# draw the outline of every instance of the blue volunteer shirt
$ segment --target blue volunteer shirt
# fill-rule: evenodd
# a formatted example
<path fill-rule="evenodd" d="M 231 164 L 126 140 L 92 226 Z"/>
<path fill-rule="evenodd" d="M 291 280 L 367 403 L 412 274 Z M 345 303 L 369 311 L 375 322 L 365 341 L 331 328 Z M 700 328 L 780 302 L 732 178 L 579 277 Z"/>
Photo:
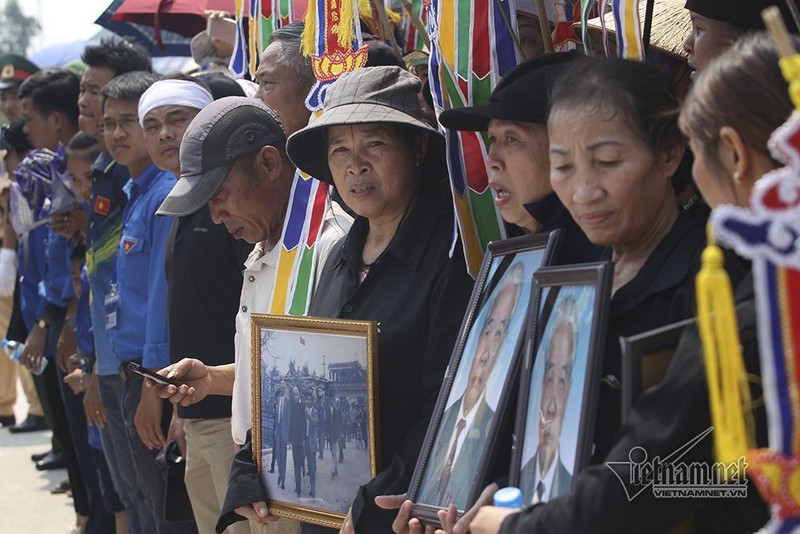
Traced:
<path fill-rule="evenodd" d="M 173 218 L 156 216 L 155 212 L 176 182 L 174 175 L 159 169 L 152 163 L 142 175 L 126 184 L 129 200 L 123 212 L 122 232 L 116 259 L 115 278 L 119 293 L 119 302 L 117 312 L 117 326 L 111 329 L 111 340 L 114 353 L 121 362 L 127 362 L 141 357 L 143 367 L 159 369 L 169 364 L 167 316 L 167 285 L 164 265 L 166 245 Z"/>
<path fill-rule="evenodd" d="M 96 326 L 93 330 L 97 372 L 100 377 L 118 374 L 120 362 L 112 350 L 111 333 L 104 328 L 105 321 L 104 300 L 110 289 L 122 227 L 122 214 L 128 200 L 123 188 L 131 177 L 127 167 L 115 162 L 109 153 L 99 155 L 92 168 L 93 175 L 92 196 L 89 218 L 88 241 L 86 264 L 90 289 L 90 300 L 91 322 Z"/>
<path fill-rule="evenodd" d="M 81 291 L 77 302 L 76 323 L 76 341 L 78 350 L 84 354 L 92 354 L 94 351 L 93 331 L 90 312 L 89 295 L 90 292 L 87 273 L 84 261 L 80 271 L 80 287 Z"/>
<path fill-rule="evenodd" d="M 27 330 L 31 330 L 37 318 L 44 316 L 43 311 L 44 305 L 40 296 L 40 286 L 44 278 L 46 262 L 46 246 L 48 231 L 48 226 L 42 225 L 30 231 L 30 233 L 20 239 L 18 245 L 18 256 L 20 287 L 20 309 Z"/>
<path fill-rule="evenodd" d="M 64 308 L 68 305 L 68 301 L 74 296 L 71 277 L 71 262 L 70 257 L 71 249 L 68 238 L 59 235 L 50 227 L 48 233 L 46 251 L 46 267 L 42 287 L 42 296 L 44 301 L 41 306 L 41 312 L 40 316 L 44 316 L 44 307 L 48 304 Z"/>

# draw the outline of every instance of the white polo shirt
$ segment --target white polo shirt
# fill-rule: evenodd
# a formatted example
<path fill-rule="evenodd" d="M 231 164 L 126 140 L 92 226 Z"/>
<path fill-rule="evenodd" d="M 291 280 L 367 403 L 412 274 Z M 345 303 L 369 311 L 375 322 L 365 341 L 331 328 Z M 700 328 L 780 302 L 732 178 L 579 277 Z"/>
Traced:
<path fill-rule="evenodd" d="M 235 379 L 233 387 L 232 412 L 231 426 L 234 442 L 240 446 L 244 443 L 247 432 L 252 426 L 251 363 L 251 313 L 268 313 L 269 300 L 275 280 L 277 264 L 281 247 L 279 242 L 272 250 L 263 252 L 263 243 L 258 243 L 246 261 L 240 304 L 236 318 L 235 351 Z M 352 218 L 333 201 L 326 215 L 322 231 L 317 244 L 318 249 L 316 257 L 315 286 L 319 278 L 322 268 L 334 244 L 344 237 L 352 224 Z"/>

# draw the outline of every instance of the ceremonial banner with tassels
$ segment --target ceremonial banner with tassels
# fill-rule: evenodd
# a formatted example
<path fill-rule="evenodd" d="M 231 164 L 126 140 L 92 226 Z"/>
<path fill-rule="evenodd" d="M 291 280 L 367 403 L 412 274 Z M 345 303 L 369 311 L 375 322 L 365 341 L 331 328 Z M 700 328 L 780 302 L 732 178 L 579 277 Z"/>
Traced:
<path fill-rule="evenodd" d="M 770 172 L 754 185 L 748 209 L 729 206 L 715 208 L 711 220 L 719 241 L 733 247 L 739 254 L 752 260 L 752 265 L 756 303 L 761 372 L 769 433 L 769 449 L 753 450 L 748 453 L 751 475 L 765 500 L 771 507 L 773 519 L 762 532 L 794 532 L 800 525 L 800 110 L 796 112 L 769 140 L 772 157 L 786 164 L 784 168 Z M 800 83 L 800 54 L 780 60 L 784 74 L 793 85 Z M 792 97 L 797 110 L 800 99 Z M 737 410 L 738 417 L 744 417 L 742 410 Z"/>
<path fill-rule="evenodd" d="M 236 0 L 237 36 L 233 54 L 229 68 L 238 77 L 242 77 L 246 73 L 254 76 L 261 54 L 269 42 L 270 37 L 275 30 L 292 22 L 304 20 L 306 4 L 304 0 Z M 247 29 L 244 28 L 247 20 Z"/>
<path fill-rule="evenodd" d="M 281 239 L 281 248 L 277 265 L 277 273 L 269 313 L 276 314 L 305 315 L 308 309 L 315 273 L 316 243 L 322 231 L 325 214 L 330 207 L 329 186 L 297 170 L 295 175 Z M 342 74 L 366 65 L 367 48 L 363 46 L 359 23 L 359 9 L 358 0 L 317 0 L 309 3 L 303 36 L 303 53 L 312 58 L 312 66 L 317 80 L 306 100 L 306 107 L 315 112 L 311 120 L 319 116 L 326 88 Z"/>
<path fill-rule="evenodd" d="M 342 73 L 351 71 L 366 65 L 368 49 L 363 45 L 359 19 L 359 3 L 366 0 L 310 0 L 305 19 L 302 48 L 304 55 L 312 58 L 312 66 L 317 81 L 306 99 L 306 106 L 313 111 L 322 109 L 325 91 L 328 85 L 337 79 Z"/>
<path fill-rule="evenodd" d="M 600 14 L 605 14 L 610 1 L 615 24 L 617 45 L 616 55 L 621 58 L 640 61 L 644 61 L 645 57 L 639 4 L 640 0 L 588 0 L 581 5 L 581 25 L 582 39 L 588 53 L 590 49 L 589 29 L 588 20 Z M 607 42 L 606 36 L 605 17 L 600 16 L 600 20 L 603 34 L 603 43 Z M 607 48 L 604 52 L 609 55 Z"/>
<path fill-rule="evenodd" d="M 429 68 L 430 87 L 437 113 L 447 109 L 486 103 L 493 87 L 506 72 L 518 62 L 511 28 L 516 28 L 515 0 L 485 0 L 460 1 L 444 0 L 431 0 L 428 7 L 427 22 L 431 45 Z M 448 164 L 457 220 L 469 272 L 474 278 L 478 271 L 488 242 L 506 237 L 505 228 L 489 187 L 485 165 L 488 143 L 486 137 L 478 132 L 461 132 L 445 129 Z"/>

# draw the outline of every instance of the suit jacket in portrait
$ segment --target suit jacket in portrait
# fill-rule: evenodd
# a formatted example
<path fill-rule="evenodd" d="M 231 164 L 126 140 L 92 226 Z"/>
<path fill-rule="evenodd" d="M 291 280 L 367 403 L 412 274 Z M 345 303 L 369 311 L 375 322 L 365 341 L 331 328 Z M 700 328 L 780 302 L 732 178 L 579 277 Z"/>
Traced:
<path fill-rule="evenodd" d="M 316 407 L 312 406 L 309 408 L 305 408 L 305 415 L 307 424 L 306 431 L 306 437 L 308 440 L 309 445 L 312 455 L 317 449 L 317 444 L 319 417 Z"/>
<path fill-rule="evenodd" d="M 523 494 L 524 502 L 526 506 L 532 504 L 536 491 L 537 478 L 536 473 L 538 462 L 538 448 L 536 453 L 522 468 L 520 472 L 520 488 Z M 559 453 L 556 458 L 555 470 L 547 500 L 551 500 L 560 496 L 571 493 L 572 475 L 562 462 Z"/>
<path fill-rule="evenodd" d="M 444 507 L 453 502 L 460 511 L 467 508 L 471 490 L 478 472 L 479 464 L 485 448 L 494 415 L 494 411 L 489 407 L 484 398 L 481 400 L 471 425 L 464 429 L 466 436 L 453 464 L 442 502 L 436 502 L 437 495 L 442 474 L 449 453 L 450 441 L 456 430 L 464 397 L 445 410 L 437 438 L 426 466 L 421 488 L 416 498 L 416 502 Z"/>
<path fill-rule="evenodd" d="M 293 447 L 302 452 L 303 445 L 306 434 L 306 427 L 305 408 L 301 402 L 292 402 L 291 409 L 289 432 L 289 440 Z"/>
<path fill-rule="evenodd" d="M 288 442 L 290 421 L 290 413 L 291 399 L 285 395 L 281 398 L 283 399 L 282 408 L 280 405 L 280 397 L 275 400 L 275 417 L 276 441 L 280 443 L 284 443 Z M 279 414 L 279 407 L 282 412 L 283 413 Z"/>

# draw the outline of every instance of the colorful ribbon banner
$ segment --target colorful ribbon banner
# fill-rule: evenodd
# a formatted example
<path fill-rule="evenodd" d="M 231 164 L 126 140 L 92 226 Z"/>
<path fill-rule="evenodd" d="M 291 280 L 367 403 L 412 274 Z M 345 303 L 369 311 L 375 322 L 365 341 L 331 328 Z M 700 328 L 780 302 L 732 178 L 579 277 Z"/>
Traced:
<path fill-rule="evenodd" d="M 506 72 L 516 64 L 518 58 L 511 29 L 517 27 L 515 1 L 483 0 L 463 1 L 431 0 L 427 12 L 427 22 L 431 45 L 429 68 L 430 87 L 437 114 L 446 109 L 486 103 L 493 87 Z M 478 132 L 461 132 L 444 129 L 447 146 L 448 164 L 458 226 L 469 272 L 473 276 L 477 275 L 486 245 L 491 241 L 506 237 L 505 228 L 489 187 L 485 163 L 488 147 L 487 137 Z"/>
<path fill-rule="evenodd" d="M 316 245 L 323 228 L 325 214 L 330 207 L 329 186 L 299 171 L 295 175 L 281 239 L 281 248 L 277 266 L 277 274 L 270 307 L 270 313 L 277 314 L 303 315 L 307 313 L 315 277 Z M 363 66 L 367 58 L 367 48 L 363 46 L 359 23 L 359 6 L 356 0 L 317 0 L 309 3 L 303 36 L 303 53 L 312 57 L 312 67 L 317 80 L 306 100 L 306 106 L 312 111 L 316 110 L 315 118 L 319 116 L 326 88 L 342 74 Z"/>
<path fill-rule="evenodd" d="M 305 2 L 301 0 L 236 0 L 235 5 L 238 31 L 234 51 L 229 68 L 238 77 L 242 77 L 247 73 L 254 77 L 261 54 L 266 47 L 273 32 L 281 27 L 290 23 L 302 20 L 305 14 Z"/>
<path fill-rule="evenodd" d="M 639 7 L 640 0 L 588 0 L 581 5 L 581 26 L 582 40 L 588 53 L 590 49 L 590 44 L 588 20 L 597 16 L 606 14 L 608 3 L 611 2 L 611 8 L 614 18 L 616 30 L 617 48 L 616 53 L 618 57 L 633 60 L 644 61 L 645 56 Z M 606 36 L 605 17 L 600 16 L 603 38 L 603 43 L 607 42 Z M 605 49 L 606 55 L 609 55 L 609 50 Z"/>

